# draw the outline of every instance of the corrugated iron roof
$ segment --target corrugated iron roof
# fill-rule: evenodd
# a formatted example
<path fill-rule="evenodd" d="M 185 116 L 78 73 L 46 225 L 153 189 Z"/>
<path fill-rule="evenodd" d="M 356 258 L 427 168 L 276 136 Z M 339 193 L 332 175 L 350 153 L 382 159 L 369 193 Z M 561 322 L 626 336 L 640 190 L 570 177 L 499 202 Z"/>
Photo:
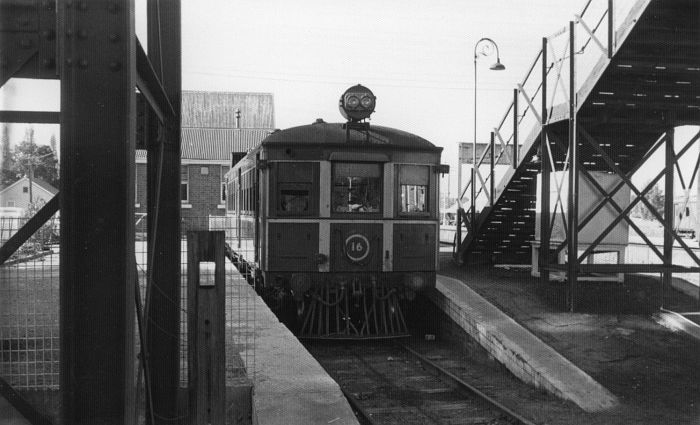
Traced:
<path fill-rule="evenodd" d="M 209 160 L 226 161 L 230 160 L 231 152 L 246 152 L 251 149 L 260 144 L 260 142 L 273 131 L 270 129 L 262 129 L 258 128 L 254 129 L 246 128 L 239 129 L 183 128 L 181 132 L 181 158 L 192 160 Z M 146 160 L 147 155 L 145 150 L 136 150 L 136 159 Z"/>
<path fill-rule="evenodd" d="M 211 128 L 237 128 L 235 114 L 236 110 L 240 110 L 239 128 L 274 128 L 274 108 L 273 95 L 268 93 L 207 92 L 203 91 L 182 91 L 182 99 L 181 126 L 198 128 L 202 127 Z"/>

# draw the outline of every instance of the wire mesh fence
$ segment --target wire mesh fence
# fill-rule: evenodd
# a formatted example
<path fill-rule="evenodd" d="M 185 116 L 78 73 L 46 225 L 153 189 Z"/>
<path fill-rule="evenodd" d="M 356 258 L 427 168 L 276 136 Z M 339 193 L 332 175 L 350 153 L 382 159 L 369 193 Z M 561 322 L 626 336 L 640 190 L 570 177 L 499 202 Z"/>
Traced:
<path fill-rule="evenodd" d="M 0 377 L 18 392 L 40 412 L 58 423 L 60 399 L 60 385 L 59 274 L 60 270 L 59 251 L 60 220 L 57 214 L 45 224 L 0 267 Z M 231 380 L 245 375 L 252 379 L 255 368 L 255 336 L 256 296 L 250 276 L 242 276 L 227 258 L 225 272 L 226 293 L 225 300 L 226 375 Z M 187 232 L 197 230 L 225 231 L 228 247 L 235 247 L 240 254 L 253 243 L 238 244 L 237 220 L 225 217 L 206 217 L 183 217 L 181 226 L 180 300 L 173 300 L 180 312 L 180 377 L 180 386 L 183 391 L 188 386 L 187 271 Z M 135 261 L 142 304 L 147 304 L 149 255 L 147 238 L 148 218 L 143 213 L 136 216 Z M 25 224 L 28 218 L 0 217 L 0 244 L 3 244 Z M 142 424 L 145 416 L 145 390 L 138 368 L 141 362 L 137 356 L 134 360 L 134 372 L 139 382 L 137 416 Z M 138 326 L 135 330 L 136 354 L 140 349 Z M 160 290 L 158 282 L 152 282 L 150 292 Z M 144 324 L 153 317 L 144 317 Z"/>
<path fill-rule="evenodd" d="M 55 411 L 58 401 L 60 359 L 59 354 L 59 257 L 58 239 L 60 232 L 58 215 L 55 215 L 22 245 L 0 268 L 0 377 L 32 403 L 40 411 L 48 414 Z M 0 217 L 0 244 L 4 244 L 30 219 L 26 217 Z"/>

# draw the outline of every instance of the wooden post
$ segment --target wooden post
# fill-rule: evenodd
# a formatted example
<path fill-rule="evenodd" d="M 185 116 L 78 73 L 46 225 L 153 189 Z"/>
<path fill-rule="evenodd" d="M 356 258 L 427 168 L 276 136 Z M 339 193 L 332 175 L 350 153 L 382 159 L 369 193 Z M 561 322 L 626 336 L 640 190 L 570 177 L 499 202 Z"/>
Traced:
<path fill-rule="evenodd" d="M 225 378 L 225 231 L 190 231 L 187 235 L 188 255 L 188 355 L 190 424 L 195 425 L 223 425 L 225 420 L 226 397 Z"/>

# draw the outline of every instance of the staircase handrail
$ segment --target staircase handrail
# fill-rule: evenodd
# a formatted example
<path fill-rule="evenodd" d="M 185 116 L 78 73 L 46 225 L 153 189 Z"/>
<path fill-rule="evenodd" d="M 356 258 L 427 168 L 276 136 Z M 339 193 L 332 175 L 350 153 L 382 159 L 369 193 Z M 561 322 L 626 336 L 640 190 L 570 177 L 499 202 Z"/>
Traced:
<path fill-rule="evenodd" d="M 515 114 L 513 121 L 513 132 L 501 139 L 503 143 L 497 154 L 493 152 L 494 163 L 498 163 L 509 146 L 513 146 L 514 134 L 521 134 L 525 119 L 535 113 L 528 102 L 520 115 L 515 109 L 515 99 L 508 106 L 495 131 L 500 135 L 509 115 Z M 584 53 L 596 33 L 608 16 L 608 46 L 613 47 L 615 34 L 612 28 L 612 22 L 615 13 L 613 0 L 601 0 L 607 2 L 607 6 L 605 7 L 592 30 L 585 32 L 589 35 L 580 49 L 573 52 L 578 55 Z M 484 178 L 482 175 L 482 182 L 477 189 L 471 191 L 473 199 L 466 199 L 467 203 L 462 201 L 468 189 L 473 185 L 477 186 L 474 180 L 477 173 L 472 173 L 463 191 L 458 198 L 459 206 L 466 206 L 469 211 L 475 213 L 479 199 L 487 193 L 484 186 L 492 179 L 496 178 L 495 171 L 489 171 Z M 518 96 L 523 95 L 520 90 L 525 88 L 530 81 L 537 64 L 541 62 L 544 52 L 540 47 L 516 92 Z M 545 65 L 544 78 L 535 86 L 531 101 L 532 105 L 536 104 L 536 100 L 541 91 L 545 78 L 549 77 L 555 67 L 555 62 L 549 59 Z M 576 24 L 580 25 L 584 17 L 590 17 L 590 13 L 594 13 L 591 5 L 594 0 L 588 0 L 576 18 Z M 539 125 L 544 125 L 549 119 L 550 112 L 554 105 L 554 99 L 557 88 L 556 85 L 552 95 L 551 105 L 546 103 L 546 110 L 541 113 Z M 483 165 L 487 155 L 491 149 L 495 149 L 495 145 L 490 144 L 482 152 L 477 162 L 471 166 L 477 168 Z M 503 190 L 498 192 L 497 185 L 492 185 L 494 193 L 489 196 L 495 202 L 503 194 Z M 524 154 L 512 159 L 513 168 L 517 168 L 525 158 Z M 547 37 L 548 40 L 566 33 L 565 28 Z M 567 60 L 568 56 L 564 54 L 560 61 Z M 477 225 L 473 219 L 470 227 Z M 613 52 L 609 50 L 608 55 L 612 56 Z M 475 229 L 468 229 L 468 232 L 477 230 Z M 538 125 L 536 121 L 533 126 Z"/>

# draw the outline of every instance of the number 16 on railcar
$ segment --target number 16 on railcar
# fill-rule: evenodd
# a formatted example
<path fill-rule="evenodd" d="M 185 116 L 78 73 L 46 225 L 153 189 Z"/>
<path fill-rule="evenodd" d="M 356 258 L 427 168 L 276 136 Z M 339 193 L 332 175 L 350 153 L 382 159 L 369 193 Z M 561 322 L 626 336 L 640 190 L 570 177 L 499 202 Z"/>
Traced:
<path fill-rule="evenodd" d="M 294 320 L 284 320 L 303 338 L 380 338 L 404 336 L 407 332 L 402 306 L 435 286 L 439 246 L 439 176 L 449 171 L 449 167 L 440 163 L 441 148 L 416 135 L 392 128 L 370 125 L 366 120 L 374 109 L 376 98 L 369 89 L 357 84 L 341 95 L 339 108 L 347 123 L 329 123 L 319 120 L 311 124 L 274 132 L 232 167 L 226 177 L 228 193 L 228 212 L 238 224 L 238 237 L 253 241 L 249 254 L 238 253 L 236 258 L 247 257 L 240 264 L 256 270 L 258 290 L 281 317 L 293 316 Z M 231 240 L 233 250 L 246 244 Z"/>

